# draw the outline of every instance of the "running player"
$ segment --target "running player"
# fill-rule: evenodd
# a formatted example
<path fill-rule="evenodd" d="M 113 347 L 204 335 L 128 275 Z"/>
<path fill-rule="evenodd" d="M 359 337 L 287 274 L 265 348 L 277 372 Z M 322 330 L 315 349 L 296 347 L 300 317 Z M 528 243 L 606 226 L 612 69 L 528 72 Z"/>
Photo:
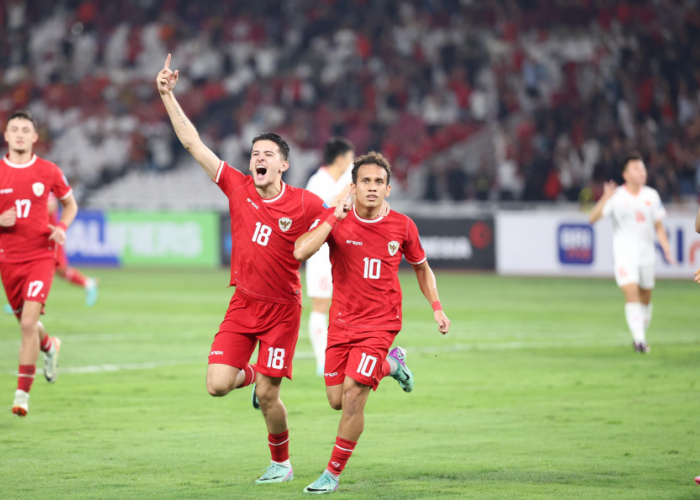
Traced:
<path fill-rule="evenodd" d="M 25 111 L 15 111 L 8 119 L 4 136 L 10 150 L 0 163 L 0 274 L 9 303 L 19 322 L 22 339 L 20 348 L 18 385 L 11 412 L 22 418 L 28 414 L 29 394 L 34 378 L 39 350 L 44 351 L 44 373 L 46 381 L 56 382 L 60 339 L 49 336 L 39 319 L 49 294 L 55 270 L 54 252 L 57 246 L 65 242 L 67 228 L 76 217 L 77 205 L 65 176 L 56 165 L 36 156 L 33 152 L 33 146 L 38 139 L 36 122 L 30 113 Z M 54 225 L 49 224 L 47 203 L 51 191 L 56 194 L 64 208 L 60 222 Z"/>
<path fill-rule="evenodd" d="M 327 468 L 315 482 L 305 488 L 304 492 L 322 494 L 337 490 L 340 475 L 353 452 L 364 426 L 364 408 L 371 389 L 375 391 L 382 377 L 389 375 L 396 379 L 405 392 L 413 391 L 414 379 L 405 362 L 405 350 L 398 346 L 387 352 L 402 326 L 402 295 L 398 275 L 399 265 L 403 255 L 414 268 L 421 290 L 434 310 L 434 318 L 442 335 L 449 331 L 450 322 L 443 312 L 439 299 L 434 275 L 428 264 L 414 221 L 392 210 L 385 218 L 379 215 L 385 197 L 390 194 L 390 163 L 379 153 L 371 152 L 354 161 L 352 176 L 355 206 L 348 199 L 337 206 L 333 216 L 297 240 L 294 256 L 303 262 L 320 249 L 325 241 L 329 245 L 334 287 L 325 364 L 325 380 L 328 400 L 333 409 L 342 411 L 337 437 Z"/>
<path fill-rule="evenodd" d="M 306 273 L 307 293 L 311 298 L 311 309 L 308 328 L 310 341 L 316 358 L 316 372 L 317 376 L 323 376 L 328 326 L 328 315 L 332 293 L 332 278 L 328 247 L 325 243 L 319 251 L 306 261 Z M 351 183 L 351 172 L 354 159 L 354 147 L 350 141 L 339 137 L 333 137 L 324 146 L 324 165 L 309 179 L 306 189 L 321 197 L 329 207 L 335 207 L 338 203 L 345 187 Z"/>
<path fill-rule="evenodd" d="M 625 312 L 627 323 L 633 338 L 635 351 L 641 353 L 651 352 L 645 334 L 651 321 L 652 313 L 651 297 L 655 282 L 654 272 L 655 258 L 655 234 L 660 244 L 665 258 L 671 264 L 673 261 L 667 236 L 662 221 L 667 214 L 656 190 L 646 186 L 647 172 L 642 157 L 637 153 L 631 153 L 624 162 L 622 175 L 626 183 L 619 187 L 612 181 L 605 183 L 603 195 L 592 210 L 589 217 L 591 224 L 608 215 L 612 216 L 613 226 L 613 253 L 616 281 L 625 296 Z"/>
<path fill-rule="evenodd" d="M 229 199 L 232 241 L 231 285 L 237 287 L 227 312 L 211 347 L 206 383 L 208 392 L 213 396 L 221 397 L 234 390 L 257 382 L 253 394 L 254 405 L 259 405 L 267 425 L 272 462 L 256 483 L 274 483 L 293 480 L 293 471 L 289 459 L 289 439 L 286 410 L 279 396 L 282 377 L 292 378 L 292 361 L 300 327 L 301 303 L 300 263 L 293 257 L 294 243 L 299 236 L 332 214 L 320 198 L 310 192 L 287 185 L 280 178 L 288 168 L 289 145 L 275 133 L 264 133 L 254 139 L 249 166 L 252 177 L 246 176 L 219 159 L 201 140 L 195 128 L 187 118 L 174 97 L 173 90 L 178 80 L 178 71 L 173 72 L 169 67 L 171 58 L 169 54 L 164 66 L 157 76 L 157 86 L 178 138 Z M 257 344 L 259 348 L 257 364 L 248 364 Z"/>

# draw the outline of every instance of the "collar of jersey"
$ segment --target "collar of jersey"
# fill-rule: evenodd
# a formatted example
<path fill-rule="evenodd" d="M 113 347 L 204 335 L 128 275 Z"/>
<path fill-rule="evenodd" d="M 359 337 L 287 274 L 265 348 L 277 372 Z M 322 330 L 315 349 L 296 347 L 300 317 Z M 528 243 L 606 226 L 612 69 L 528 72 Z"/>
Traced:
<path fill-rule="evenodd" d="M 361 217 L 357 214 L 355 206 L 353 204 L 353 212 L 355 216 L 360 222 L 367 223 L 375 223 L 381 221 L 384 217 L 384 216 L 373 219 L 366 219 Z"/>
<path fill-rule="evenodd" d="M 284 194 L 286 189 L 286 185 L 283 181 L 281 182 L 282 188 L 280 192 L 277 196 L 273 198 L 267 199 L 261 197 L 261 200 L 265 203 L 272 203 L 279 200 Z"/>
<path fill-rule="evenodd" d="M 639 190 L 636 194 L 632 193 L 627 186 L 626 182 L 623 186 L 626 192 L 631 196 L 636 198 L 637 197 L 641 194 L 644 188 L 644 186 L 641 186 Z"/>
<path fill-rule="evenodd" d="M 29 162 L 23 164 L 19 164 L 9 161 L 8 156 L 3 157 L 4 162 L 9 166 L 13 168 L 26 168 L 32 166 L 35 162 L 37 158 L 36 154 L 34 154 Z"/>

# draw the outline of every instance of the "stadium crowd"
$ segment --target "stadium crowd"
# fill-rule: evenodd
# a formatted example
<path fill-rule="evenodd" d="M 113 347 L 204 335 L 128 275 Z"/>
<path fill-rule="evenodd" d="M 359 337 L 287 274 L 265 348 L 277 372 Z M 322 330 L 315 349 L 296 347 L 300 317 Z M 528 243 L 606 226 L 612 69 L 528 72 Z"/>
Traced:
<path fill-rule="evenodd" d="M 181 0 L 128 0 L 109 2 L 66 0 L 6 0 L 0 12 L 0 119 L 16 108 L 30 108 L 42 125 L 39 152 L 60 165 L 71 178 L 79 197 L 83 186 L 93 190 L 132 170 L 164 171 L 175 167 L 184 154 L 170 131 L 153 81 L 168 52 L 181 75 L 178 98 L 208 144 L 231 163 L 242 163 L 252 137 L 262 130 L 273 129 L 289 139 L 294 151 L 318 150 L 331 135 L 347 136 L 361 151 L 380 149 L 393 164 L 399 185 L 432 158 L 422 196 L 428 199 L 571 200 L 587 201 L 599 197 L 602 180 L 616 176 L 621 157 L 630 149 L 639 149 L 647 159 L 651 183 L 667 201 L 696 193 L 700 178 L 700 9 L 697 1 L 525 0 L 478 2 L 467 0 L 371 0 L 186 2 Z M 471 170 L 452 160 L 441 162 L 440 154 L 488 125 L 494 125 L 494 155 Z"/>

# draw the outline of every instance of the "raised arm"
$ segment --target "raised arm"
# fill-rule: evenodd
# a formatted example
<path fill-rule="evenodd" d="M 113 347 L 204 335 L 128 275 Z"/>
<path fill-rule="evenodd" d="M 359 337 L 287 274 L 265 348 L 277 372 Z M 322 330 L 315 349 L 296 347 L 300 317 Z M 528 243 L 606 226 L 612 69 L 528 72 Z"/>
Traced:
<path fill-rule="evenodd" d="M 178 70 L 173 72 L 169 67 L 171 56 L 169 53 L 163 68 L 157 75 L 157 86 L 162 99 L 177 136 L 181 143 L 202 167 L 211 178 L 215 180 L 221 161 L 202 141 L 196 129 L 187 117 L 179 105 L 173 93 L 174 88 L 179 78 Z"/>
<path fill-rule="evenodd" d="M 614 195 L 617 184 L 613 181 L 609 181 L 604 184 L 604 190 L 603 195 L 595 205 L 591 211 L 589 215 L 589 222 L 593 224 L 603 217 L 603 210 L 605 205 L 610 198 Z"/>
<path fill-rule="evenodd" d="M 438 325 L 440 333 L 444 334 L 448 333 L 451 323 L 443 311 L 439 299 L 435 276 L 426 260 L 420 264 L 413 266 L 415 272 L 418 280 L 421 291 L 433 308 L 434 312 L 434 318 Z"/>
<path fill-rule="evenodd" d="M 303 262 L 307 260 L 319 250 L 338 221 L 344 218 L 352 207 L 351 196 L 349 196 L 349 190 L 347 187 L 345 191 L 345 201 L 337 204 L 334 214 L 316 228 L 302 235 L 296 240 L 293 255 L 299 262 Z"/>

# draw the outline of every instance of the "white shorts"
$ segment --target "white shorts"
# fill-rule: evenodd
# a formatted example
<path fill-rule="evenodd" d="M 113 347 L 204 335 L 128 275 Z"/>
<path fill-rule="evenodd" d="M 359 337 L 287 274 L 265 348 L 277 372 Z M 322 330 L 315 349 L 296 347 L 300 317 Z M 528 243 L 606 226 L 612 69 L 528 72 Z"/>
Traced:
<path fill-rule="evenodd" d="M 316 298 L 332 298 L 332 267 L 330 262 L 328 245 L 324 244 L 319 251 L 306 261 L 306 284 L 307 286 L 306 293 L 309 297 Z"/>
<path fill-rule="evenodd" d="M 617 284 L 620 287 L 631 284 L 637 284 L 640 288 L 649 290 L 654 288 L 655 282 L 655 268 L 654 264 L 645 266 L 641 266 L 635 263 L 623 262 L 615 265 L 615 276 Z"/>

